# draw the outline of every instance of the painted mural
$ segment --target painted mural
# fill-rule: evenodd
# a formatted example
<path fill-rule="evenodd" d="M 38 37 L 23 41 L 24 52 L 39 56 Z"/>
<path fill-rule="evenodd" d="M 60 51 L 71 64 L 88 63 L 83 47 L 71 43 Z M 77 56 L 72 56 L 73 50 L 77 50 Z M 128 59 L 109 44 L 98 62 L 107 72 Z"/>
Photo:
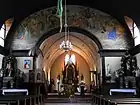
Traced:
<path fill-rule="evenodd" d="M 92 33 L 98 38 L 102 45 L 104 49 L 117 49 L 129 47 L 127 44 L 127 36 L 123 27 L 118 23 L 116 19 L 113 18 L 109 15 L 97 10 L 91 8 L 80 6 L 73 5 L 69 5 L 68 7 L 67 5 L 68 24 L 69 26 L 73 26 L 86 29 L 88 31 Z M 41 36 L 54 28 L 58 28 L 59 26 L 59 19 L 56 15 L 56 11 L 57 7 L 50 7 L 52 8 L 48 8 L 35 13 L 24 19 L 19 25 L 14 33 L 15 38 L 13 42 L 12 47 L 14 50 L 23 49 L 28 49 L 32 48 Z"/>

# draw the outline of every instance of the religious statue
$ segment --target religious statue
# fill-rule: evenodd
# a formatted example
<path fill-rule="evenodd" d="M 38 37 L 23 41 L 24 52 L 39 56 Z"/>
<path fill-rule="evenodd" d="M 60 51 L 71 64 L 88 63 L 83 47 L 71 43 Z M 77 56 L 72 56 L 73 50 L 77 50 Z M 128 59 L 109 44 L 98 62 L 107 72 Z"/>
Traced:
<path fill-rule="evenodd" d="M 84 81 L 84 77 L 82 73 L 81 76 L 81 81 Z"/>
<path fill-rule="evenodd" d="M 3 85 L 2 88 L 15 88 L 13 87 L 18 88 L 19 84 L 21 84 L 20 78 L 22 78 L 20 74 L 20 71 L 17 67 L 17 61 L 15 57 L 11 55 L 10 55 L 3 57 L 2 64 L 1 73 L 4 73 L 1 75 L 3 79 L 2 83 L 3 81 Z"/>
<path fill-rule="evenodd" d="M 122 58 L 121 61 L 121 68 L 118 73 L 119 73 L 120 81 L 120 83 L 121 87 L 120 85 L 121 89 L 123 84 L 122 82 L 124 77 L 124 79 L 125 87 L 128 88 L 129 87 L 128 84 L 130 81 L 132 84 L 132 88 L 136 88 L 136 79 L 135 81 L 136 71 L 135 73 L 137 66 L 136 57 L 135 56 L 131 56 L 129 52 L 127 50 L 125 54 Z"/>
<path fill-rule="evenodd" d="M 10 60 L 7 64 L 4 75 L 4 77 L 13 77 L 14 75 L 14 71 L 11 64 L 11 62 Z"/>
<path fill-rule="evenodd" d="M 57 75 L 56 88 L 58 89 L 56 89 L 58 93 L 60 93 L 61 83 L 61 78 L 60 74 Z"/>

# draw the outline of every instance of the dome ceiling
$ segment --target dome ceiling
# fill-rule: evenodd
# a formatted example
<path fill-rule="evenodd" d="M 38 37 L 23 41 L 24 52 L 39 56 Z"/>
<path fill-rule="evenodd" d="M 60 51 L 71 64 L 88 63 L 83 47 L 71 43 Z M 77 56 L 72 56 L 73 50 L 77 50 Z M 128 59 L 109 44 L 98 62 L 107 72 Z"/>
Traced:
<path fill-rule="evenodd" d="M 86 61 L 90 68 L 94 67 L 94 64 L 98 63 L 97 62 L 98 56 L 99 58 L 98 53 L 98 48 L 94 42 L 89 38 L 86 36 L 75 32 L 71 32 L 70 35 L 70 41 L 71 41 L 73 46 L 72 51 L 76 52 L 77 53 L 83 57 Z M 44 60 L 45 64 L 47 64 L 50 68 L 54 62 L 60 55 L 64 53 L 64 51 L 62 51 L 59 47 L 60 43 L 64 40 L 64 33 L 58 33 L 48 38 L 44 41 L 40 47 L 40 48 L 42 51 L 44 56 Z"/>

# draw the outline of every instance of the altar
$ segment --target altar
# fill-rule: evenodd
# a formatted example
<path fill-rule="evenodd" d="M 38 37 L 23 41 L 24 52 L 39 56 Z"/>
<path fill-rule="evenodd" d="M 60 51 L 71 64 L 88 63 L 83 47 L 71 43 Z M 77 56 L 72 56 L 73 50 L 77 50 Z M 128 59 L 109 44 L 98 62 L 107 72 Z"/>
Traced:
<path fill-rule="evenodd" d="M 78 76 L 79 72 L 77 68 L 77 64 L 75 59 L 75 55 L 70 55 L 66 54 L 64 64 L 64 69 L 62 71 L 62 77 L 63 75 L 62 81 L 63 87 L 62 85 L 63 89 L 63 94 L 67 96 L 74 95 L 75 92 L 77 92 L 78 80 Z"/>

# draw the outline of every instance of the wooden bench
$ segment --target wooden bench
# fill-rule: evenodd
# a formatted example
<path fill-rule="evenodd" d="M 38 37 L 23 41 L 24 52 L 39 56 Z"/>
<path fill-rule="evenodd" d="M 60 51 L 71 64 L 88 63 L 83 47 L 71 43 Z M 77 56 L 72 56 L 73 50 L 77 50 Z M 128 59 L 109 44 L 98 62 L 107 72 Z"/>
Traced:
<path fill-rule="evenodd" d="M 26 105 L 36 105 L 38 103 L 40 105 L 44 105 L 43 100 L 43 96 L 41 95 L 34 95 L 26 96 L 28 95 L 22 96 L 18 96 L 14 95 L 16 96 L 0 96 L 0 104 L 4 104 L 11 105 L 11 104 L 18 105 L 22 104 L 23 105 L 23 104 Z"/>
<path fill-rule="evenodd" d="M 140 105 L 140 99 L 138 98 L 126 98 L 122 99 L 111 99 L 110 102 L 115 104 L 112 105 L 130 105 L 128 104 L 133 105 L 137 105 L 135 104 L 139 105 L 138 104 Z"/>
<path fill-rule="evenodd" d="M 100 95 L 93 95 L 92 97 L 92 101 L 93 105 L 95 104 L 96 105 L 140 105 L 140 98 L 116 98 L 118 99 L 111 97 L 107 97 Z"/>

